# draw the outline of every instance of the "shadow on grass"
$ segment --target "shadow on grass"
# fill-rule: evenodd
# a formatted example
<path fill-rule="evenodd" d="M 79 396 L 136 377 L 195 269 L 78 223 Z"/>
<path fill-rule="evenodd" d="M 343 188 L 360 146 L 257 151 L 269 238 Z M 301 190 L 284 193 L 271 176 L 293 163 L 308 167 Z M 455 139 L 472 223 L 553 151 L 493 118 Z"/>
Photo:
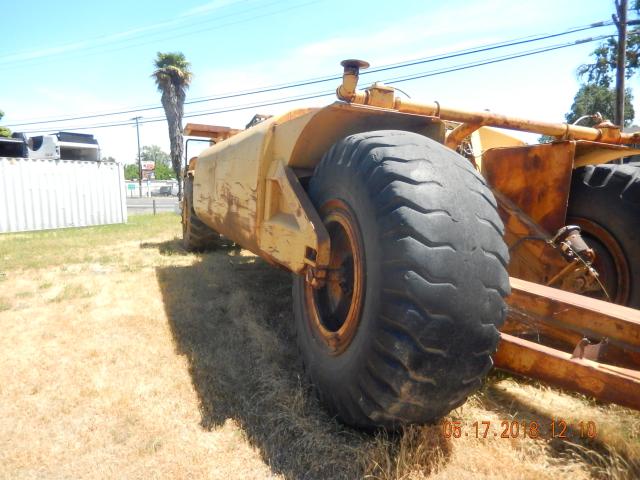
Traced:
<path fill-rule="evenodd" d="M 640 459 L 630 457 L 623 452 L 616 450 L 597 438 L 588 438 L 586 430 L 581 431 L 579 423 L 572 422 L 559 416 L 550 415 L 543 409 L 521 399 L 517 395 L 496 386 L 495 381 L 504 378 L 510 378 L 508 374 L 501 372 L 492 372 L 483 391 L 482 402 L 486 408 L 495 412 L 502 418 L 530 426 L 532 422 L 536 422 L 540 427 L 538 431 L 539 438 L 548 439 L 547 447 L 551 456 L 559 458 L 564 458 L 568 456 L 579 457 L 582 461 L 591 466 L 597 478 L 626 478 L 627 474 L 634 478 L 640 478 Z M 537 383 L 527 379 L 518 379 L 524 383 Z M 553 421 L 554 427 L 554 432 L 550 429 Z M 584 418 L 585 423 L 590 419 Z"/>
<path fill-rule="evenodd" d="M 289 478 L 360 478 L 367 474 L 383 477 L 394 477 L 402 462 L 419 461 L 422 472 L 429 473 L 449 457 L 452 446 L 442 436 L 437 426 L 410 429 L 398 435 L 370 434 L 348 428 L 326 413 L 304 379 L 296 348 L 292 314 L 290 274 L 269 266 L 259 258 L 243 256 L 236 250 L 219 250 L 200 256 L 200 260 L 191 266 L 158 267 L 157 271 L 167 315 L 178 353 L 187 357 L 193 384 L 199 397 L 202 427 L 208 429 L 219 427 L 230 419 L 240 426 L 251 444 L 257 448 L 266 464 L 275 472 Z M 176 244 L 171 241 L 153 248 L 173 250 Z M 412 447 L 421 446 L 418 460 Z"/>
<path fill-rule="evenodd" d="M 140 243 L 140 249 L 157 249 L 161 255 L 185 255 L 190 254 L 184 247 L 181 239 L 175 238 L 172 240 L 161 242 L 144 242 Z"/>

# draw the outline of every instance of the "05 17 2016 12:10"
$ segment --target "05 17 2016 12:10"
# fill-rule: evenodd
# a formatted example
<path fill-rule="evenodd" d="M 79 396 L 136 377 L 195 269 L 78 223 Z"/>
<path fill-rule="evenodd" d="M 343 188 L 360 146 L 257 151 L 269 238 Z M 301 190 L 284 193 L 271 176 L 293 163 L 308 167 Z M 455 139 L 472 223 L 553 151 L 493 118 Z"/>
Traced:
<path fill-rule="evenodd" d="M 463 437 L 480 438 L 500 438 L 563 439 L 595 439 L 597 435 L 597 427 L 594 421 L 578 421 L 571 424 L 562 419 L 549 419 L 544 421 L 522 420 L 475 421 L 471 423 L 464 423 L 458 420 L 443 420 L 441 424 L 442 435 L 446 438 L 459 438 Z"/>

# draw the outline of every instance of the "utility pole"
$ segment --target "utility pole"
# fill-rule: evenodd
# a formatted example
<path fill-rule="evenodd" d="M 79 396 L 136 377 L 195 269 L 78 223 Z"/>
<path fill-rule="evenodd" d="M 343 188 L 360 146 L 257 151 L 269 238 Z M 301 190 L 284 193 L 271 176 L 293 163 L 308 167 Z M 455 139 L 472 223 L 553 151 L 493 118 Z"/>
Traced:
<path fill-rule="evenodd" d="M 614 123 L 622 128 L 624 124 L 625 88 L 625 74 L 626 60 L 627 38 L 627 20 L 628 0 L 615 0 L 615 4 L 617 13 L 612 16 L 613 20 L 617 27 L 618 31 L 618 35 L 616 69 L 616 101 L 615 118 Z"/>
<path fill-rule="evenodd" d="M 139 120 L 143 117 L 139 116 L 134 117 L 130 120 L 135 120 L 136 124 L 137 140 L 138 155 L 139 185 L 139 196 L 142 197 L 142 176 L 141 153 L 140 145 L 139 124 Z"/>

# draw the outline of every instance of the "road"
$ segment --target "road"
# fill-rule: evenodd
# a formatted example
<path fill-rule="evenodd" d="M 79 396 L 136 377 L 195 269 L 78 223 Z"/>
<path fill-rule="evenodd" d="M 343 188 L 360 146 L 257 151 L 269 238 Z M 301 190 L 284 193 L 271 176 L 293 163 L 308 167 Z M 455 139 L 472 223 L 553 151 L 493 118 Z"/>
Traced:
<path fill-rule="evenodd" d="M 172 212 L 179 213 L 179 203 L 177 197 L 173 196 L 171 197 L 127 197 L 127 212 L 129 215 L 138 214 L 148 214 L 153 213 L 153 204 L 155 201 L 156 208 L 156 212 Z"/>

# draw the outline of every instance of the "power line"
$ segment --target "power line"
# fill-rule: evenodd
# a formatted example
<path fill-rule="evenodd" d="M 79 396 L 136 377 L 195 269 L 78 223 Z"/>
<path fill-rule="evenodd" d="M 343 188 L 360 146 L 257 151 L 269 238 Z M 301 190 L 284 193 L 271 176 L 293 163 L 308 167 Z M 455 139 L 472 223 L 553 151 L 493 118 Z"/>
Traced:
<path fill-rule="evenodd" d="M 475 67 L 482 66 L 519 58 L 569 47 L 606 39 L 614 35 L 602 35 L 595 37 L 591 37 L 563 44 L 559 44 L 547 47 L 542 47 L 516 54 L 513 54 L 484 61 L 473 62 L 448 69 L 441 73 L 448 73 Z M 412 75 L 402 78 L 389 79 L 382 81 L 388 84 L 393 84 L 418 79 L 424 78 L 440 74 L 440 72 L 436 73 L 428 73 Z"/>
<path fill-rule="evenodd" d="M 211 111 L 185 114 L 182 118 L 189 118 L 215 114 L 226 113 L 270 106 L 324 97 L 334 95 L 335 91 L 327 91 L 315 94 L 286 99 L 280 99 L 264 103 L 258 103 L 236 107 L 231 107 L 227 109 L 220 109 Z M 131 125 L 135 125 L 135 122 L 127 121 L 123 121 L 118 123 L 110 123 L 86 126 L 70 127 L 65 127 L 65 129 L 74 130 L 84 130 L 124 126 Z M 163 122 L 167 119 L 163 117 L 154 117 L 138 122 L 141 124 Z M 20 133 L 33 133 L 42 131 L 42 129 L 37 130 L 25 131 Z"/>
<path fill-rule="evenodd" d="M 259 108 L 265 106 L 271 106 L 273 102 L 280 103 L 286 103 L 313 98 L 318 98 L 322 96 L 331 96 L 335 95 L 335 90 L 322 90 L 324 91 L 304 94 L 267 101 L 258 102 L 254 102 L 233 107 L 224 107 L 219 109 L 194 111 L 185 113 L 182 118 L 187 118 L 195 116 L 200 116 L 226 112 L 230 111 L 244 110 L 254 108 Z M 68 126 L 59 128 L 73 130 L 112 127 L 131 125 L 135 124 L 129 119 L 98 124 L 82 125 L 75 127 Z M 139 123 L 150 123 L 162 121 L 167 121 L 164 115 L 147 118 Z M 42 131 L 43 129 L 22 130 L 21 133 L 30 133 Z M 231 110 L 226 109 L 231 108 Z"/>
<path fill-rule="evenodd" d="M 613 21 L 602 21 L 579 27 L 574 27 L 565 31 L 557 33 L 526 37 L 520 39 L 510 40 L 480 47 L 471 48 L 460 52 L 449 55 L 447 58 L 453 58 L 468 54 L 476 53 L 480 53 L 501 48 L 519 45 L 553 38 L 596 28 L 613 25 Z M 430 59 L 420 59 L 418 60 L 376 68 L 371 70 L 373 72 L 378 72 L 393 69 L 396 65 L 411 66 L 434 61 Z M 436 56 L 431 58 L 437 59 Z"/>
<path fill-rule="evenodd" d="M 394 77 L 384 81 L 391 84 L 429 77 L 477 67 L 505 61 L 569 47 L 600 40 L 610 37 L 610 35 L 602 35 L 602 36 L 585 39 L 527 51 L 521 53 L 508 55 L 487 60 L 467 63 L 462 65 L 435 70 L 407 77 Z M 297 96 L 260 103 L 254 103 L 228 108 L 186 113 L 183 118 L 190 118 L 194 117 L 239 111 L 250 109 L 324 97 L 328 96 L 332 96 L 336 93 L 332 90 L 331 91 L 319 92 L 305 96 Z M 72 127 L 64 127 L 70 130 L 81 130 L 133 125 L 133 123 L 128 121 L 100 124 L 96 125 Z M 139 123 L 153 123 L 167 121 L 163 116 L 149 118 Z M 23 133 L 30 133 L 42 131 L 39 128 L 38 130 L 26 131 Z"/>
<path fill-rule="evenodd" d="M 569 47 L 601 40 L 611 37 L 611 34 L 583 39 L 539 48 L 485 60 L 480 60 L 456 66 L 449 67 L 407 76 L 393 77 L 384 81 L 388 84 L 399 83 L 458 71 L 492 64 L 547 52 Z M 308 95 L 297 96 L 260 103 L 255 103 L 220 109 L 186 113 L 183 118 L 191 118 L 201 116 L 232 112 L 277 105 L 292 102 L 319 98 L 328 96 L 332 96 L 336 93 L 332 90 L 319 92 Z M 70 130 L 81 130 L 94 129 L 133 125 L 129 120 L 120 122 L 109 123 L 86 126 L 70 127 L 63 127 Z M 153 123 L 166 121 L 165 117 L 154 117 L 139 122 L 142 123 Z M 36 133 L 43 129 L 22 132 L 24 133 Z"/>
<path fill-rule="evenodd" d="M 454 51 L 443 54 L 386 65 L 361 72 L 361 75 L 370 74 L 449 59 L 485 52 L 501 48 L 505 48 L 545 40 L 595 28 L 613 25 L 613 21 L 602 21 L 586 25 L 572 28 L 558 33 L 538 35 L 521 38 Z M 320 77 L 288 83 L 263 87 L 209 97 L 201 97 L 185 102 L 185 105 L 235 98 L 244 96 L 260 94 L 323 83 L 340 79 L 341 75 Z M 142 108 L 134 108 L 113 112 L 36 121 L 30 121 L 5 125 L 12 127 L 51 123 L 57 123 L 69 121 L 127 114 L 160 109 L 162 106 L 150 106 Z"/>
<path fill-rule="evenodd" d="M 472 54 L 493 50 L 497 48 L 503 48 L 547 39 L 598 27 L 612 25 L 613 21 L 593 23 L 587 26 L 575 27 L 563 32 L 553 34 L 530 37 L 526 40 L 520 39 L 510 40 L 493 44 L 485 45 L 480 47 L 461 50 L 430 57 L 387 65 L 361 72 L 362 75 L 376 73 L 382 71 L 411 66 Z M 332 81 L 341 79 L 340 75 L 321 77 L 296 82 L 264 87 L 210 97 L 202 97 L 184 103 L 189 104 L 208 102 L 276 91 Z M 33 121 L 6 125 L 11 127 L 18 126 L 58 122 L 90 118 L 98 118 L 102 116 L 112 116 L 152 110 L 163 108 L 160 106 L 140 108 L 100 114 L 88 115 L 41 121 Z"/>

